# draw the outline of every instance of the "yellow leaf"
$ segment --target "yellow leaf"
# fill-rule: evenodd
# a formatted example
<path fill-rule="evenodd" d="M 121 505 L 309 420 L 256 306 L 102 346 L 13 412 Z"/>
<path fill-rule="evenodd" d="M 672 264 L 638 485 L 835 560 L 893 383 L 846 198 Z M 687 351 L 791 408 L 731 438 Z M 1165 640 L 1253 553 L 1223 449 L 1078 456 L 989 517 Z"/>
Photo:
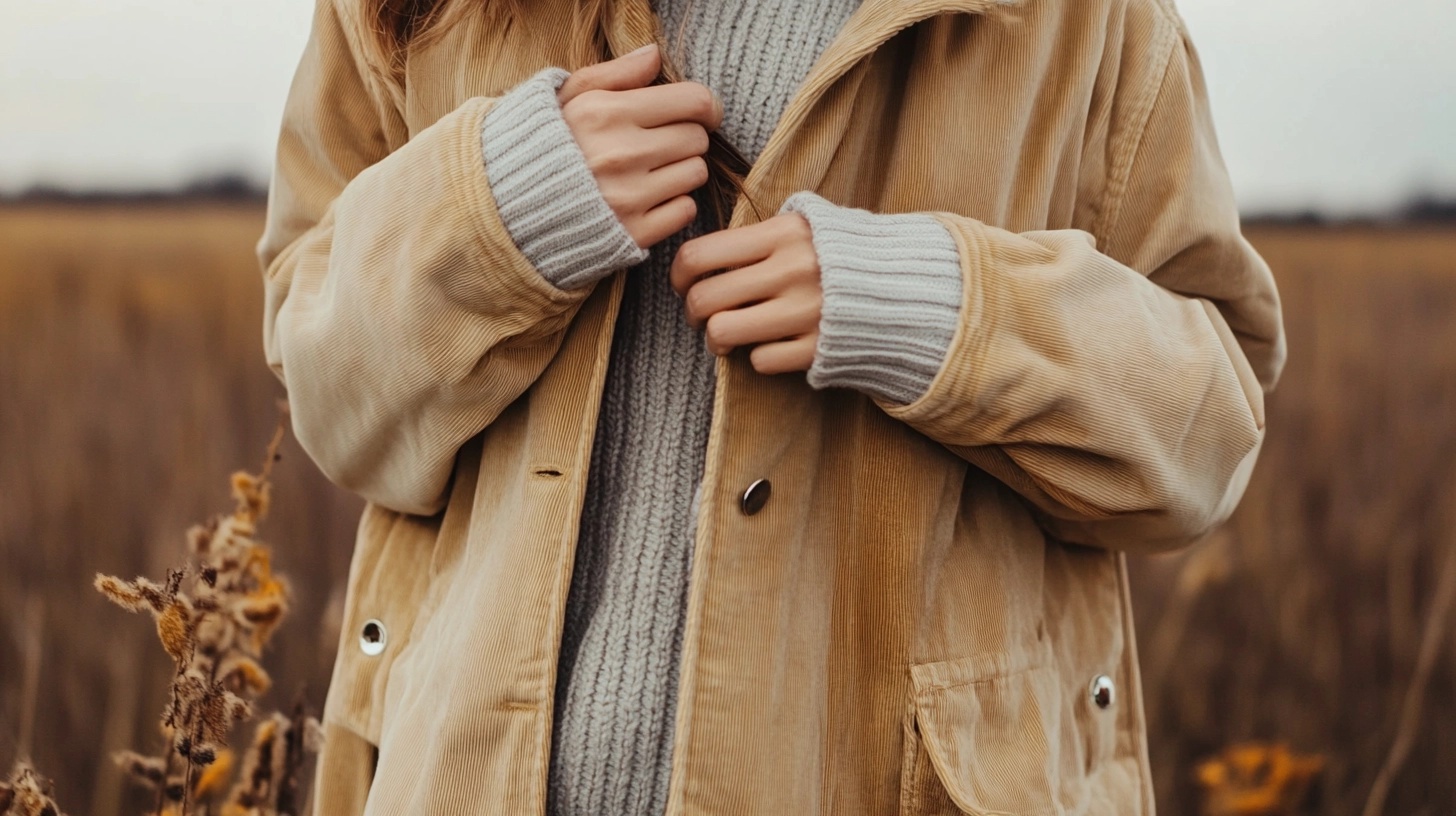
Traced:
<path fill-rule="evenodd" d="M 190 643 L 192 631 L 191 620 L 186 605 L 180 600 L 174 599 L 157 618 L 156 624 L 159 637 L 164 648 L 177 664 L 181 664 L 190 657 Z"/>

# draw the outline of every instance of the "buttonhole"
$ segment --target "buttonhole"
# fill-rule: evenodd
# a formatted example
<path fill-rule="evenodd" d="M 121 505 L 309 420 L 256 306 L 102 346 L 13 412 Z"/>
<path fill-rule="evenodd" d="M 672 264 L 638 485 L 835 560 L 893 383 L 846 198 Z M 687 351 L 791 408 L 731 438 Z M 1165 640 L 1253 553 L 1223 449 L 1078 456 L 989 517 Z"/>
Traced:
<path fill-rule="evenodd" d="M 555 479 L 560 477 L 564 474 L 560 469 L 553 467 L 544 466 L 533 469 L 533 475 L 539 478 Z"/>

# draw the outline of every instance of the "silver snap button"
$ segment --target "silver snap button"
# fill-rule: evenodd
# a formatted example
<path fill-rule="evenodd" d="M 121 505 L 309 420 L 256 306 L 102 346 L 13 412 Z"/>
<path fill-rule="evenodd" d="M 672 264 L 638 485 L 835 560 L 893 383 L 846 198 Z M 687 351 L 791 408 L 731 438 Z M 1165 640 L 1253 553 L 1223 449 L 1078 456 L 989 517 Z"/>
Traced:
<path fill-rule="evenodd" d="M 1111 678 L 1106 675 L 1098 675 L 1092 681 L 1089 687 L 1089 694 L 1092 701 L 1099 709 L 1109 709 L 1115 702 L 1115 686 Z"/>
<path fill-rule="evenodd" d="M 377 656 L 384 651 L 387 640 L 387 632 L 382 622 L 372 619 L 365 622 L 361 629 L 359 647 L 364 654 L 370 656 Z"/>
<path fill-rule="evenodd" d="M 770 481 L 766 479 L 759 479 L 751 484 L 742 495 L 740 504 L 742 512 L 746 515 L 751 516 L 756 514 L 763 509 L 770 497 L 772 490 Z"/>

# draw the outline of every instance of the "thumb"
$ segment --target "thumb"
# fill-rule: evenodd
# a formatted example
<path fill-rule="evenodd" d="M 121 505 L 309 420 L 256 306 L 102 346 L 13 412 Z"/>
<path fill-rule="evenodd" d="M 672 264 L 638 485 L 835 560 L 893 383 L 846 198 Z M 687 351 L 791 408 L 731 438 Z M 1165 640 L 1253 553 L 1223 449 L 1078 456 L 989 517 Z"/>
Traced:
<path fill-rule="evenodd" d="M 557 96 L 562 106 L 572 98 L 587 90 L 605 90 L 620 91 L 646 87 L 656 78 L 660 70 L 660 53 L 656 43 L 650 43 L 614 59 L 581 68 L 571 74 L 558 89 Z"/>

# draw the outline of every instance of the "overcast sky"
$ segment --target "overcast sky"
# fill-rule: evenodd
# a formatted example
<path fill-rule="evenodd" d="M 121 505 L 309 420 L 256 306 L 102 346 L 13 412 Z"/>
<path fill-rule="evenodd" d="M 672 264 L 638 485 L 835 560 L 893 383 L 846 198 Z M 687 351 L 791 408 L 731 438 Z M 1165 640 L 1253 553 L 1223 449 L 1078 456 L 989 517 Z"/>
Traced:
<path fill-rule="evenodd" d="M 6 24 L 0 28 L 0 191 L 11 192 L 42 181 L 76 188 L 173 186 L 193 176 L 231 168 L 266 178 L 283 98 L 308 30 L 313 0 L 182 1 L 168 0 L 0 0 Z M 1205 66 L 1224 155 L 1245 210 L 1321 207 L 1337 211 L 1380 208 L 1401 200 L 1413 189 L 1456 195 L 1456 0 L 1406 0 L 1394 4 L 1352 0 L 1181 0 L 1180 5 Z"/>

